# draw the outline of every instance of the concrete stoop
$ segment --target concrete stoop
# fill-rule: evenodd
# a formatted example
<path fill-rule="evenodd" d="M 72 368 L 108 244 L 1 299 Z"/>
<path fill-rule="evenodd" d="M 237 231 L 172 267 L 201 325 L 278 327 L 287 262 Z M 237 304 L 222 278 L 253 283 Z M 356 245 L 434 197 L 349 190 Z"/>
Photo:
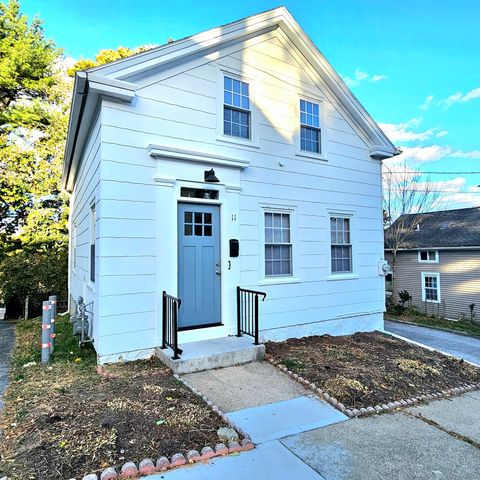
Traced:
<path fill-rule="evenodd" d="M 157 348 L 157 356 L 170 368 L 176 373 L 181 374 L 234 366 L 263 360 L 265 352 L 265 345 L 253 345 L 253 338 L 246 336 L 241 337 L 231 336 L 222 338 L 186 343 L 179 346 L 184 350 L 180 359 L 174 360 L 172 350 L 168 348 L 164 350 Z"/>

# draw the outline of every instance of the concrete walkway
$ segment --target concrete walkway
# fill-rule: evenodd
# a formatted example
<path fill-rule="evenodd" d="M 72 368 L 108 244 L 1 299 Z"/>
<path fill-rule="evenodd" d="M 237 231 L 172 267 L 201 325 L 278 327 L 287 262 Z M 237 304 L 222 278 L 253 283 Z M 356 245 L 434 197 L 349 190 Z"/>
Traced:
<path fill-rule="evenodd" d="M 474 363 L 480 366 L 480 339 L 439 330 L 396 322 L 389 321 L 385 321 L 385 330 L 387 331 L 445 352 Z"/>
<path fill-rule="evenodd" d="M 435 401 L 428 405 L 412 408 L 396 413 L 360 418 L 282 439 L 281 443 L 306 463 L 326 480 L 383 480 L 387 478 L 398 480 L 480 480 L 480 445 L 476 440 L 480 434 L 480 392 L 475 392 L 450 400 Z"/>
<path fill-rule="evenodd" d="M 11 357 L 11 352 L 13 348 L 15 337 L 15 325 L 0 320 L 0 409 L 4 408 L 3 407 L 2 397 L 7 386 L 8 382 L 8 375 Z"/>
<path fill-rule="evenodd" d="M 383 480 L 387 478 L 398 480 L 480 480 L 480 392 L 471 392 L 460 397 L 438 401 L 397 412 L 341 421 L 341 412 L 325 410 L 313 401 L 313 408 L 304 404 L 314 400 L 303 387 L 268 364 L 257 363 L 243 366 L 187 375 L 184 378 L 220 406 L 259 442 L 254 451 L 216 459 L 211 462 L 144 477 L 153 480 L 222 480 L 226 478 L 236 480 L 294 479 L 299 480 Z M 311 424 L 304 426 L 306 417 L 311 423 L 319 419 L 312 416 L 326 414 L 327 420 L 320 429 Z M 298 430 L 286 437 L 281 437 L 286 433 L 285 424 L 292 420 Z M 269 435 L 264 425 L 269 425 Z"/>

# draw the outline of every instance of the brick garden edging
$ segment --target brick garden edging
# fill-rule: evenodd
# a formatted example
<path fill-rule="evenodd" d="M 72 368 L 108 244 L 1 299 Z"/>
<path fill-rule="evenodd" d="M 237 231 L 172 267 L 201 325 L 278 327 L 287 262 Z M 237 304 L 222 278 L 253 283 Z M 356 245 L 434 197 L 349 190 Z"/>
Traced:
<path fill-rule="evenodd" d="M 223 411 L 194 387 L 182 379 L 178 374 L 174 374 L 174 378 L 182 383 L 195 394 L 201 397 L 214 412 L 221 417 L 223 421 L 229 425 L 244 437 L 240 442 L 235 441 L 231 441 L 226 445 L 222 443 L 215 444 L 214 448 L 207 446 L 203 447 L 200 453 L 196 450 L 190 450 L 185 455 L 180 452 L 172 455 L 170 459 L 164 456 L 159 457 L 155 462 L 151 459 L 144 459 L 137 465 L 131 461 L 124 463 L 119 472 L 113 467 L 109 467 L 103 470 L 99 477 L 95 474 L 89 474 L 83 477 L 82 480 L 115 480 L 132 479 L 164 471 L 170 469 L 207 461 L 215 457 L 224 456 L 235 453 L 253 450 L 255 446 L 248 435 L 225 415 Z M 98 372 L 102 376 L 105 374 L 102 369 L 102 373 Z"/>
<path fill-rule="evenodd" d="M 308 389 L 312 390 L 315 394 L 350 418 L 363 416 L 390 411 L 396 408 L 407 407 L 423 402 L 460 395 L 467 392 L 480 389 L 480 383 L 472 384 L 465 384 L 460 387 L 451 388 L 447 390 L 440 391 L 429 394 L 384 404 L 359 408 L 361 409 L 347 409 L 343 404 L 323 390 L 299 375 L 291 371 L 285 366 L 268 355 L 263 359 L 274 366 L 279 370 L 285 373 Z"/>

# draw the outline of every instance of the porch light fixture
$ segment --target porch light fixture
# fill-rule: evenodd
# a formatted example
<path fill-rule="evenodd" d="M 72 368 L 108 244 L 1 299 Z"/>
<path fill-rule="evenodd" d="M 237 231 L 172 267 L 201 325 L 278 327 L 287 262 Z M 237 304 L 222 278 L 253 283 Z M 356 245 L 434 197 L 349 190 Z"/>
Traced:
<path fill-rule="evenodd" d="M 221 181 L 215 176 L 215 174 L 214 169 L 212 169 L 204 171 L 204 181 L 208 183 L 216 183 Z"/>

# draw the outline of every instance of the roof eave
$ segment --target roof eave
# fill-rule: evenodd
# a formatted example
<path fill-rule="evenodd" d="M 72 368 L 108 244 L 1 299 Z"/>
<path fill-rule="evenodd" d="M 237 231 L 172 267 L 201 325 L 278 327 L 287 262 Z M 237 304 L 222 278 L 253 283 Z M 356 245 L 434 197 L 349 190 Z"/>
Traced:
<path fill-rule="evenodd" d="M 99 99 L 103 96 L 120 100 L 126 102 L 130 102 L 135 97 L 136 85 L 132 83 L 104 77 L 86 72 L 82 71 L 75 73 L 75 80 L 73 92 L 73 96 L 68 128 L 68 132 L 64 155 L 64 159 L 61 183 L 61 188 L 70 193 L 73 189 L 75 173 L 79 164 L 84 145 L 90 126 L 90 121 L 95 111 L 95 107 Z"/>

